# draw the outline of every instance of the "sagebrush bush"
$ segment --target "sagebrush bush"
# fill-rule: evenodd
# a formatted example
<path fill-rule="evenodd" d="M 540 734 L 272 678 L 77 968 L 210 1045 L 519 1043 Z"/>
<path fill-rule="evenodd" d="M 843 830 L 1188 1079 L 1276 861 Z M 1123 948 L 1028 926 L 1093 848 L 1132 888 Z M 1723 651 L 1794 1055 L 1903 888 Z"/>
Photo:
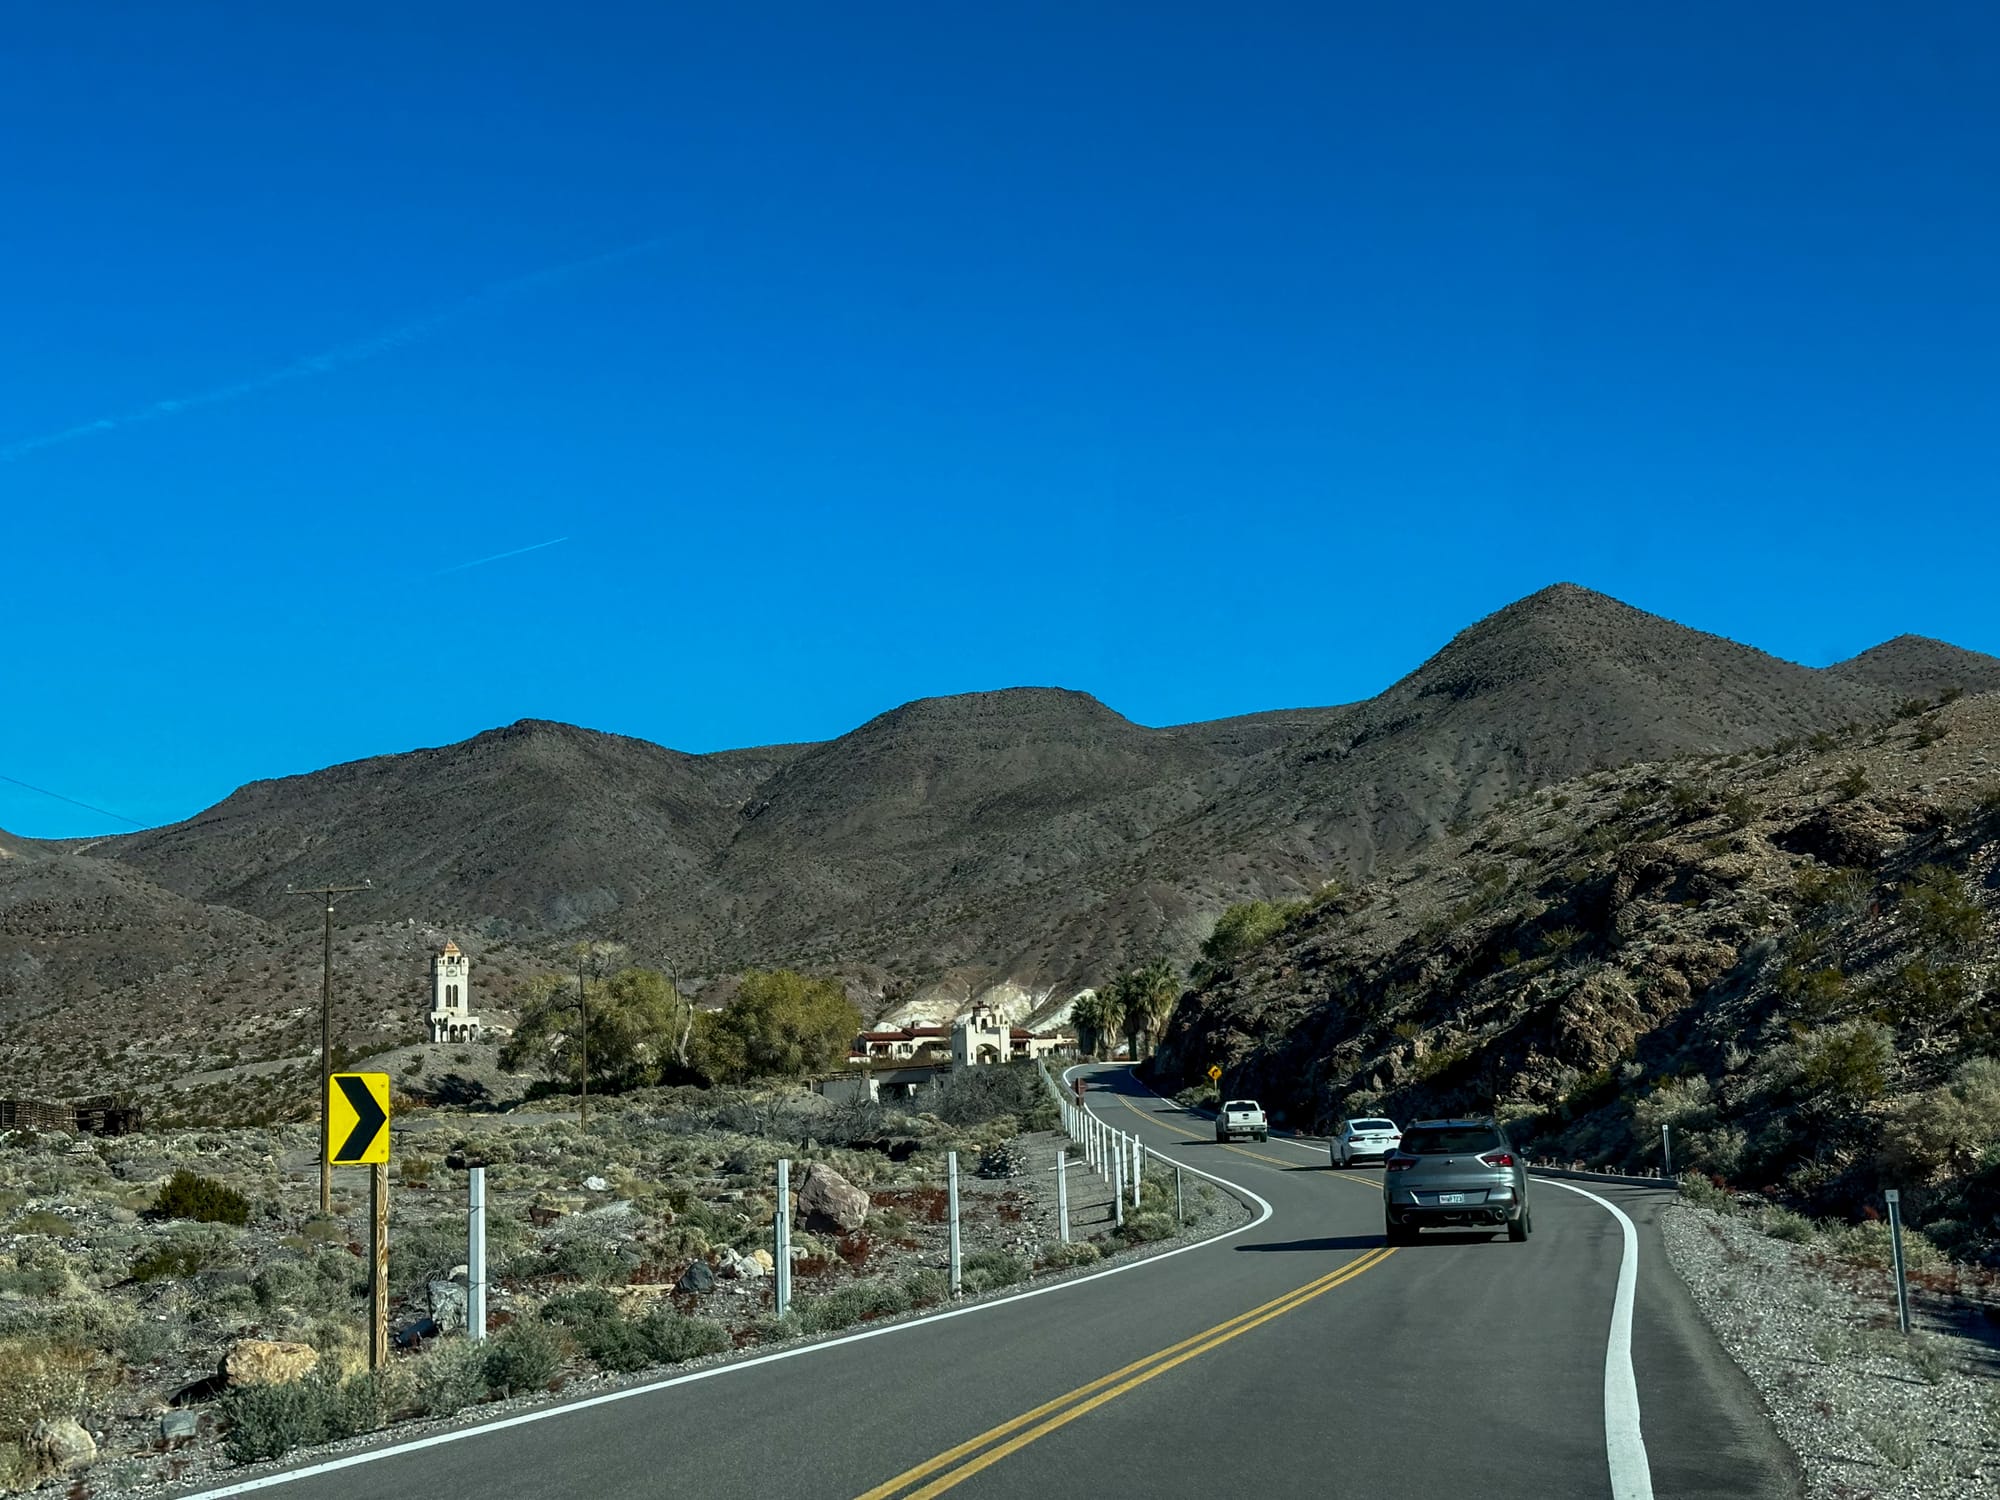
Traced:
<path fill-rule="evenodd" d="M 249 1222 L 250 1204 L 244 1196 L 225 1184 L 181 1168 L 173 1174 L 154 1201 L 153 1212 L 160 1217 L 242 1226 Z"/>
<path fill-rule="evenodd" d="M 1682 1198 L 1691 1205 L 1726 1212 L 1734 1211 L 1734 1201 L 1726 1190 L 1718 1186 L 1707 1176 L 1699 1172 L 1689 1171 L 1681 1173 L 1678 1179 Z"/>
<path fill-rule="evenodd" d="M 2000 1058 L 1978 1057 L 1961 1064 L 1948 1084 L 1902 1099 L 1891 1114 L 1885 1133 L 1883 1163 L 1891 1173 L 1913 1185 L 1926 1183 L 1945 1173 L 1968 1174 L 1979 1168 L 1983 1153 L 2000 1138 Z"/>
<path fill-rule="evenodd" d="M 323 1441 L 328 1427 L 320 1384 L 302 1380 L 283 1383 L 237 1386 L 224 1392 L 219 1406 L 224 1451 L 232 1461 L 240 1464 L 278 1458 L 298 1447 Z"/>
<path fill-rule="evenodd" d="M 949 1296 L 949 1279 L 946 1272 L 930 1267 L 923 1267 L 912 1272 L 903 1279 L 902 1286 L 911 1306 L 921 1308 L 942 1304 Z"/>
<path fill-rule="evenodd" d="M 1874 1099 L 1882 1095 L 1894 1053 L 1888 1030 L 1875 1023 L 1861 1022 L 1817 1032 L 1803 1040 L 1800 1062 L 1800 1084 L 1809 1094 L 1823 1094 L 1848 1103 Z"/>
<path fill-rule="evenodd" d="M 731 1347 L 731 1336 L 723 1325 L 710 1319 L 684 1316 L 665 1306 L 653 1310 L 639 1325 L 640 1338 L 656 1363 L 671 1364 L 724 1352 Z"/>
<path fill-rule="evenodd" d="M 554 1378 L 562 1361 L 562 1340 L 549 1324 L 519 1320 L 502 1329 L 487 1342 L 483 1368 L 484 1380 L 494 1394 L 504 1397 L 545 1389 Z"/>
<path fill-rule="evenodd" d="M 24 1443 L 36 1423 L 75 1417 L 81 1409 L 87 1390 L 88 1354 L 83 1350 L 35 1336 L 0 1339 L 0 1443 Z"/>
<path fill-rule="evenodd" d="M 1030 1269 L 1025 1259 L 1008 1251 L 991 1249 L 976 1252 L 961 1261 L 961 1290 L 968 1295 L 1011 1286 L 1027 1278 Z"/>
<path fill-rule="evenodd" d="M 414 1399 L 422 1414 L 433 1416 L 449 1416 L 483 1399 L 487 1393 L 484 1345 L 463 1339 L 441 1340 L 410 1365 Z"/>

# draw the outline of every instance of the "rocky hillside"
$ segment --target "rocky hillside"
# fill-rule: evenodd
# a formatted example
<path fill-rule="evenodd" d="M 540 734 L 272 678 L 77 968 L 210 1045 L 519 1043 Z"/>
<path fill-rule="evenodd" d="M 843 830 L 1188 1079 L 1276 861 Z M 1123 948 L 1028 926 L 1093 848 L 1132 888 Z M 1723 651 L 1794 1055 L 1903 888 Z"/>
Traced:
<path fill-rule="evenodd" d="M 1331 876 L 1363 882 L 1401 869 L 1511 797 L 1578 774 L 1682 754 L 1726 753 L 1887 719 L 1921 682 L 2000 680 L 2000 661 L 1905 637 L 1827 672 L 1803 668 L 1562 584 L 1474 623 L 1415 671 L 1366 702 L 1155 729 L 1137 725 L 1081 692 L 1021 688 L 908 703 L 830 742 L 697 755 L 565 725 L 529 720 L 460 742 L 252 784 L 182 824 L 69 846 L 0 843 L 0 873 L 56 861 L 28 883 L 69 882 L 75 897 L 21 896 L 0 941 L 1 1002 L 98 1030 L 105 1008 L 166 1066 L 186 1043 L 190 998 L 271 1032 L 253 1050 L 293 1047 L 272 1014 L 315 991 L 319 907 L 286 887 L 368 877 L 375 889 L 343 901 L 336 918 L 352 962 L 342 984 L 366 1001 L 338 1021 L 356 1047 L 390 1046 L 416 1023 L 424 970 L 412 934 L 436 931 L 507 954 L 520 971 L 551 962 L 575 936 L 625 941 L 636 960 L 714 978 L 753 964 L 791 964 L 841 974 L 867 1012 L 909 1004 L 930 1016 L 985 990 L 1045 1016 L 1105 976 L 1161 955 L 1187 960 L 1231 901 L 1304 896 Z M 501 1004 L 516 977 L 487 966 Z"/>
<path fill-rule="evenodd" d="M 1189 1087 L 1220 1062 L 1228 1092 L 1257 1095 L 1310 1125 L 1362 1110 L 1405 1118 L 1496 1109 L 1542 1152 L 1631 1167 L 1661 1164 L 1660 1125 L 1675 1127 L 1676 1161 L 1820 1210 L 1858 1213 L 1887 1185 L 1901 1185 L 1935 1236 L 1970 1253 L 2000 1257 L 2000 1031 L 1992 1000 L 2000 926 L 2000 694 L 1958 699 L 1865 729 L 1596 772 L 1509 800 L 1405 866 L 1296 911 L 1278 936 L 1182 1000 L 1153 1067 L 1163 1087 Z"/>

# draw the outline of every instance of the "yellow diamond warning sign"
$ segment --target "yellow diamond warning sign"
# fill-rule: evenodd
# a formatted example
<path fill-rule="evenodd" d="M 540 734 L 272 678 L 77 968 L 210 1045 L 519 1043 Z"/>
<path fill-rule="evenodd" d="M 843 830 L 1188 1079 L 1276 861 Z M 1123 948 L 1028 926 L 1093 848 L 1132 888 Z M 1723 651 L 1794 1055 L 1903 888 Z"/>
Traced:
<path fill-rule="evenodd" d="M 389 1159 L 389 1075 L 385 1073 L 335 1073 L 329 1078 L 327 1099 L 329 1163 L 336 1165 L 385 1164 Z"/>

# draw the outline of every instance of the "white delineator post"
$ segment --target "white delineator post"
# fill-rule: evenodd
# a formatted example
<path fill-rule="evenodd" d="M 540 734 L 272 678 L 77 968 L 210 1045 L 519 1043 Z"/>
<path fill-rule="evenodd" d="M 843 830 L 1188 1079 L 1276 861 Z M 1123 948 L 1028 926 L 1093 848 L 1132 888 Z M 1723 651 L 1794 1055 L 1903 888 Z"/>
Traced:
<path fill-rule="evenodd" d="M 948 1233 L 949 1255 L 949 1293 L 954 1300 L 961 1292 L 961 1255 L 957 1153 L 951 1150 L 948 1154 Z"/>
<path fill-rule="evenodd" d="M 777 1164 L 777 1185 L 774 1221 L 774 1266 L 776 1314 L 780 1319 L 786 1316 L 789 1307 L 791 1284 L 791 1264 L 789 1234 L 790 1203 L 789 1186 L 789 1159 L 780 1159 Z"/>
<path fill-rule="evenodd" d="M 1664 1169 L 1664 1176 L 1673 1177 L 1670 1131 L 1671 1127 L 1669 1123 L 1663 1123 L 1661 1128 Z"/>
<path fill-rule="evenodd" d="M 1058 1150 L 1056 1164 L 1056 1189 L 1060 1242 L 1066 1244 L 1070 1243 L 1070 1231 L 1067 1180 L 1068 1154 L 1066 1150 Z"/>
<path fill-rule="evenodd" d="M 1144 1156 L 1144 1149 L 1142 1141 L 1134 1135 L 1132 1139 L 1132 1180 L 1131 1185 L 1132 1205 L 1136 1210 L 1140 1205 L 1141 1180 Z"/>
<path fill-rule="evenodd" d="M 1112 1155 L 1112 1182 L 1113 1190 L 1112 1201 L 1115 1225 L 1122 1226 L 1124 1219 L 1123 1205 L 1124 1183 L 1124 1152 L 1121 1140 L 1114 1148 Z"/>
<path fill-rule="evenodd" d="M 474 1166 L 469 1169 L 468 1206 L 467 1313 L 467 1331 L 472 1341 L 484 1340 L 486 1333 L 485 1215 L 485 1189 L 484 1166 Z"/>
<path fill-rule="evenodd" d="M 1176 1218 L 1177 1228 L 1185 1225 L 1183 1176 L 1180 1164 L 1175 1164 L 1175 1196 Z"/>

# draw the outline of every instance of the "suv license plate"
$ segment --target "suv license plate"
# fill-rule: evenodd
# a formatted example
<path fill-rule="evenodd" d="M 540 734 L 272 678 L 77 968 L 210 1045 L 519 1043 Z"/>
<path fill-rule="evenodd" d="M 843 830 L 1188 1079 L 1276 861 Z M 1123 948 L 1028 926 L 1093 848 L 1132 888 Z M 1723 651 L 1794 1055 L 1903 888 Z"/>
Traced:
<path fill-rule="evenodd" d="M 1438 1195 L 1438 1201 L 1441 1205 L 1462 1204 L 1466 1201 L 1466 1195 L 1462 1193 L 1445 1192 Z"/>

